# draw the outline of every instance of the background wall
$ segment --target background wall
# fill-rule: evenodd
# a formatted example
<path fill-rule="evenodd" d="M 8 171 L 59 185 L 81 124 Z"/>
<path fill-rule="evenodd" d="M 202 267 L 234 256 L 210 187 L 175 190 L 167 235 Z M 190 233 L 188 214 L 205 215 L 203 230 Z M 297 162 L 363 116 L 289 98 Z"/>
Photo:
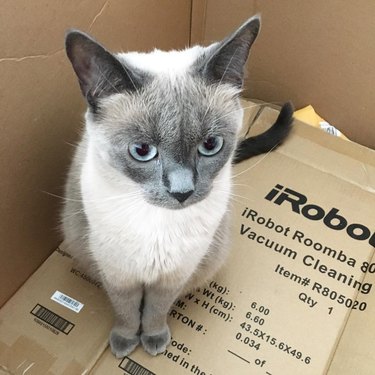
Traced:
<path fill-rule="evenodd" d="M 291 98 L 297 108 L 311 103 L 321 116 L 340 129 L 351 139 L 374 149 L 375 147 L 375 2 L 367 0 L 354 1 L 326 0 L 303 1 L 297 0 L 229 0 L 194 0 L 192 43 L 202 42 L 207 44 L 226 35 L 255 13 L 260 12 L 262 17 L 262 27 L 260 35 L 252 50 L 249 66 L 246 95 L 252 97 L 279 104 Z"/>

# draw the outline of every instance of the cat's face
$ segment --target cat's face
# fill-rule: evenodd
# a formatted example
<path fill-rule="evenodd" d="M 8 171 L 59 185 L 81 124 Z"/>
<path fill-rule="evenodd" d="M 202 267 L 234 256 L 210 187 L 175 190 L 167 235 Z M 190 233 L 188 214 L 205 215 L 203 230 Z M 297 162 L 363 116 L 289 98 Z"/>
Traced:
<path fill-rule="evenodd" d="M 111 167 L 120 172 L 123 176 L 137 183 L 144 199 L 149 203 L 171 209 L 179 209 L 203 200 L 210 192 L 220 171 L 231 159 L 236 146 L 237 136 L 243 118 L 238 97 L 242 83 L 243 66 L 247 58 L 249 49 L 259 30 L 259 18 L 254 18 L 238 30 L 231 38 L 206 48 L 199 47 L 189 51 L 172 52 L 186 55 L 190 62 L 181 70 L 165 67 L 150 66 L 151 61 L 158 61 L 158 54 L 168 61 L 166 52 L 156 51 L 146 57 L 147 64 L 136 66 L 139 56 L 135 59 L 125 54 L 114 57 L 85 35 L 77 32 L 69 33 L 67 39 L 67 53 L 80 80 L 81 88 L 89 103 L 87 122 L 89 138 L 94 144 L 99 156 Z M 150 58 L 153 53 L 157 59 Z M 176 64 L 175 60 L 169 64 Z"/>
<path fill-rule="evenodd" d="M 102 155 L 112 166 L 137 183 L 145 199 L 150 203 L 169 208 L 181 208 L 204 199 L 210 191 L 215 178 L 226 163 L 230 160 L 236 145 L 237 132 L 241 124 L 242 113 L 237 97 L 238 90 L 229 87 L 215 86 L 208 86 L 198 77 L 186 74 L 181 81 L 170 82 L 157 79 L 133 95 L 119 94 L 103 100 L 99 109 L 90 122 L 90 132 L 95 133 Z"/>

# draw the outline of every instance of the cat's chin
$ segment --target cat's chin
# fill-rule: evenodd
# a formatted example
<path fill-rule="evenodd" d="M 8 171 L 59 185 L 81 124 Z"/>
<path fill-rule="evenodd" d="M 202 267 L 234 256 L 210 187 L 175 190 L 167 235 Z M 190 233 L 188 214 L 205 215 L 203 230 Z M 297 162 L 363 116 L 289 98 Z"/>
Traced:
<path fill-rule="evenodd" d="M 181 203 L 176 200 L 176 201 L 165 200 L 159 199 L 148 199 L 146 198 L 147 203 L 151 204 L 151 205 L 170 210 L 181 210 L 192 206 L 202 201 L 206 197 L 194 197 L 193 199 L 189 199 Z"/>
<path fill-rule="evenodd" d="M 195 201 L 191 203 L 187 202 L 180 203 L 178 202 L 174 203 L 158 202 L 152 201 L 147 202 L 151 204 L 154 206 L 170 210 L 174 210 L 175 211 L 184 209 L 190 207 L 195 204 L 199 202 L 197 201 Z"/>

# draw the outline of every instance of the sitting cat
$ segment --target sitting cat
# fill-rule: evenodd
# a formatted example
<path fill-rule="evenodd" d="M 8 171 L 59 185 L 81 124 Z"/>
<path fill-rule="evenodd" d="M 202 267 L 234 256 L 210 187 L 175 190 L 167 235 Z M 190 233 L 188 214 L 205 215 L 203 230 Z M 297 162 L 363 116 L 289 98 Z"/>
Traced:
<path fill-rule="evenodd" d="M 244 65 L 260 27 L 260 17 L 252 17 L 227 39 L 206 47 L 196 46 L 182 51 L 112 54 L 87 35 L 79 31 L 69 31 L 66 37 L 66 50 L 88 105 L 85 130 L 77 149 L 68 177 L 65 202 L 62 215 L 63 231 L 69 250 L 80 263 L 94 266 L 114 307 L 115 323 L 109 339 L 112 352 L 119 358 L 126 356 L 141 342 L 146 352 L 155 355 L 165 350 L 171 337 L 167 322 L 167 313 L 175 299 L 183 292 L 200 285 L 212 277 L 224 262 L 228 249 L 228 205 L 230 200 L 232 164 L 234 156 L 237 162 L 276 147 L 288 134 L 292 119 L 292 106 L 285 105 L 277 121 L 267 133 L 243 141 L 238 145 L 238 134 L 241 127 L 243 113 L 239 99 L 243 81 Z"/>

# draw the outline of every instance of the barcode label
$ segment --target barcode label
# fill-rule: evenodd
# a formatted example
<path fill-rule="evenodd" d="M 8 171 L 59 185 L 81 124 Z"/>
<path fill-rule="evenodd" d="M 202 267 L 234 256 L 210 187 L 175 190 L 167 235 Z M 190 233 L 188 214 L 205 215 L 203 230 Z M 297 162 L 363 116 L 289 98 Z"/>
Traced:
<path fill-rule="evenodd" d="M 76 312 L 77 313 L 79 313 L 82 308 L 83 308 L 84 304 L 68 296 L 61 292 L 57 291 L 52 295 L 51 299 L 60 304 Z"/>
<path fill-rule="evenodd" d="M 70 322 L 46 308 L 38 304 L 37 304 L 30 313 L 44 322 L 61 332 L 65 334 L 69 334 L 74 327 L 74 324 Z"/>
<path fill-rule="evenodd" d="M 125 371 L 126 374 L 131 375 L 156 375 L 136 362 L 127 357 L 125 357 L 121 362 L 119 365 L 120 368 Z"/>

